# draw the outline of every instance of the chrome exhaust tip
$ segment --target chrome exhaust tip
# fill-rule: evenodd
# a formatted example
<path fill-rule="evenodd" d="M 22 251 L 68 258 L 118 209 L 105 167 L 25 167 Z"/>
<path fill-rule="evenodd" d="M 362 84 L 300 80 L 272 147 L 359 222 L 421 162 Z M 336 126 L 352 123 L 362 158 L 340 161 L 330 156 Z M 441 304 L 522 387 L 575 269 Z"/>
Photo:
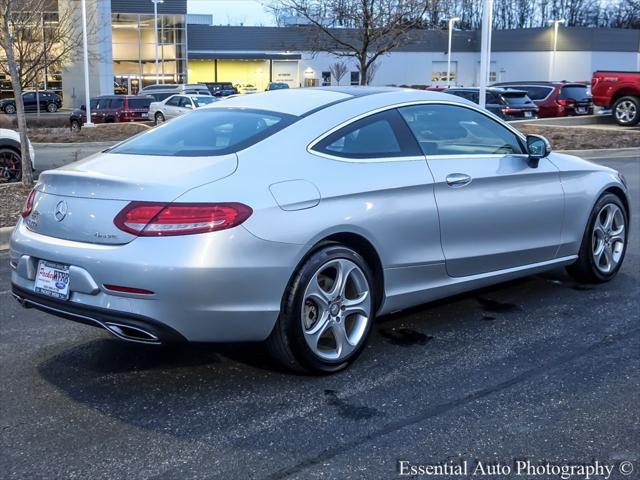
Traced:
<path fill-rule="evenodd" d="M 160 339 L 155 335 L 143 329 L 133 326 L 110 322 L 105 322 L 104 327 L 114 335 L 124 340 L 138 342 L 142 343 L 159 344 L 161 343 Z"/>

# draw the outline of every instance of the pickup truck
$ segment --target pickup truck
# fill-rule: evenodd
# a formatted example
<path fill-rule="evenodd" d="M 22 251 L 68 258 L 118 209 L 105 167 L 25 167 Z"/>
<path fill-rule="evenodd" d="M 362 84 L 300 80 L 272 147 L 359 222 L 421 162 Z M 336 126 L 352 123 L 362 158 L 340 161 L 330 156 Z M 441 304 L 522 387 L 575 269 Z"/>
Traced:
<path fill-rule="evenodd" d="M 603 107 L 612 109 L 612 113 L 617 123 L 623 126 L 632 126 L 637 124 L 640 120 L 640 72 L 608 71 L 597 71 L 593 73 L 592 82 L 592 96 L 594 104 Z"/>

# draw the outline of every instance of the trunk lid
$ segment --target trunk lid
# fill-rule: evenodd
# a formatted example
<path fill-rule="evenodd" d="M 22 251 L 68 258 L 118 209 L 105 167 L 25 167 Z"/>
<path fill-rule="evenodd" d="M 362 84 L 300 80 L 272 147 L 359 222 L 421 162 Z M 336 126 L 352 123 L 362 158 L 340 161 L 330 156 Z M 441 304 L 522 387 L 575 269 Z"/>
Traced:
<path fill-rule="evenodd" d="M 25 220 L 27 227 L 34 232 L 61 239 L 100 244 L 125 244 L 137 237 L 117 228 L 113 222 L 116 215 L 131 201 L 171 202 L 190 189 L 231 175 L 237 167 L 237 158 L 235 154 L 213 157 L 192 157 L 146 156 L 104 153 L 92 156 L 59 169 L 42 172 L 36 187 L 33 211 Z"/>

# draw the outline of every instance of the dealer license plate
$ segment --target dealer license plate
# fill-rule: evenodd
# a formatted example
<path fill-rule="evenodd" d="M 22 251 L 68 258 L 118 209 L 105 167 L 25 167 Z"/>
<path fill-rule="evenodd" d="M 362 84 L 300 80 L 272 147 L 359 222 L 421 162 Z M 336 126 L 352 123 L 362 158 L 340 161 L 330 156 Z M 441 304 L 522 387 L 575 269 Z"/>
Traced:
<path fill-rule="evenodd" d="M 69 266 L 51 262 L 40 260 L 38 266 L 36 275 L 34 292 L 51 297 L 66 300 L 69 296 Z"/>

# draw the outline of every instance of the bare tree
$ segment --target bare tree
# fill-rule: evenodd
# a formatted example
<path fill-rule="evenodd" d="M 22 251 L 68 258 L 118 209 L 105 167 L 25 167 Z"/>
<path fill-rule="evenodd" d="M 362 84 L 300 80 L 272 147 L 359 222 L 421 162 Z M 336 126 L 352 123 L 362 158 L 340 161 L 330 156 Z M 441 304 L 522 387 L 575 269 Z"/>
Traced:
<path fill-rule="evenodd" d="M 339 57 L 352 57 L 356 60 L 360 74 L 360 84 L 366 85 L 369 69 L 380 56 L 412 41 L 413 34 L 417 28 L 422 26 L 426 12 L 430 7 L 432 0 L 281 0 L 275 5 L 293 12 L 299 17 L 309 23 L 309 32 L 312 36 L 313 50 L 320 52 L 328 52 Z"/>
<path fill-rule="evenodd" d="M 82 38 L 82 29 L 71 15 L 59 15 L 57 3 L 50 0 L 0 0 L 0 56 L 7 60 L 0 62 L 0 71 L 10 77 L 15 99 L 18 128 L 20 135 L 22 166 L 22 182 L 26 185 L 34 184 L 27 138 L 27 127 L 22 94 L 24 88 L 37 84 L 49 67 L 61 66 L 75 58 L 81 52 Z"/>
<path fill-rule="evenodd" d="M 370 64 L 365 74 L 366 78 L 364 84 L 368 85 L 372 82 L 379 67 L 380 63 L 373 63 L 371 64 Z M 361 76 L 363 75 L 358 65 L 358 67 Z"/>
<path fill-rule="evenodd" d="M 348 71 L 348 67 L 346 63 L 340 61 L 332 64 L 329 68 L 333 77 L 336 81 L 339 86 L 342 79 L 346 75 Z"/>

